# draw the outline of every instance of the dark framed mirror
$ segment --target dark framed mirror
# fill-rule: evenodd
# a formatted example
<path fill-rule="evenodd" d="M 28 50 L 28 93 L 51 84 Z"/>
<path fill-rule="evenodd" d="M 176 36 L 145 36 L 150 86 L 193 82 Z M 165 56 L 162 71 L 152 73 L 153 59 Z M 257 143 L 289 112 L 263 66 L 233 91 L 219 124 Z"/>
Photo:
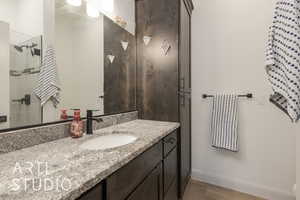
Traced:
<path fill-rule="evenodd" d="M 95 115 L 102 116 L 136 110 L 136 52 L 135 29 L 135 0 L 0 0 L 0 75 L 1 84 L 0 95 L 0 132 L 31 127 L 40 126 L 72 120 L 73 109 L 80 109 L 83 118 L 87 109 L 98 110 Z"/>

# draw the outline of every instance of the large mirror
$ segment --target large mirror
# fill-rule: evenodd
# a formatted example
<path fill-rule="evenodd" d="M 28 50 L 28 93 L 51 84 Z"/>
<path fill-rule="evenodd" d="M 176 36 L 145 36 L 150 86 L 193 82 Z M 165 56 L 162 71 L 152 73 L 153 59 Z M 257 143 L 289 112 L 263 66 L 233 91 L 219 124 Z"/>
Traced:
<path fill-rule="evenodd" d="M 97 110 L 94 115 L 104 115 L 129 111 L 136 109 L 136 56 L 135 33 L 135 0 L 0 0 L 0 80 L 1 84 L 0 93 L 0 130 L 34 125 L 65 120 L 66 115 L 61 114 L 65 112 L 71 118 L 74 109 L 80 109 L 84 118 L 87 109 Z"/>

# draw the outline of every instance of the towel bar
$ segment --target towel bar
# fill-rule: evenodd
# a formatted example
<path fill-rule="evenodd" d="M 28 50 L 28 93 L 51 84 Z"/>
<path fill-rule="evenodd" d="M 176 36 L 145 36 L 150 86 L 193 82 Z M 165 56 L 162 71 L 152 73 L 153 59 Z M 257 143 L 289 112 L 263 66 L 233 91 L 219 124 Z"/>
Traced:
<path fill-rule="evenodd" d="M 242 95 L 238 95 L 238 97 L 242 97 L 253 98 L 253 94 L 251 93 L 247 93 L 249 94 Z M 210 97 L 214 97 L 214 95 L 203 94 L 202 96 L 204 99 Z"/>

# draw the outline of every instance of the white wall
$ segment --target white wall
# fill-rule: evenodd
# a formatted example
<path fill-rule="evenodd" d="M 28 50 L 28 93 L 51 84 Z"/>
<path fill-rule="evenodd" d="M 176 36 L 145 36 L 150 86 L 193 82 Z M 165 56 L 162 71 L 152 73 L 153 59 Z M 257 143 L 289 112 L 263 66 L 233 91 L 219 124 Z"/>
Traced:
<path fill-rule="evenodd" d="M 297 184 L 295 190 L 296 188 L 296 194 L 297 198 L 295 199 L 299 200 L 300 198 L 300 156 L 299 158 L 300 152 L 300 135 L 298 134 L 297 133 L 296 140 L 296 155 L 299 155 L 297 156 L 296 157 L 296 182 Z"/>
<path fill-rule="evenodd" d="M 300 131 L 299 124 L 292 124 L 287 116 L 268 101 L 268 97 L 272 92 L 268 82 L 264 67 L 265 51 L 268 29 L 271 22 L 274 8 L 275 0 L 195 0 L 195 9 L 192 22 L 192 85 L 193 91 L 192 108 L 193 155 L 193 178 L 264 197 L 273 200 L 279 200 L 292 199 L 292 187 L 295 182 L 296 149 L 295 145 L 296 133 Z M 209 121 L 210 123 L 211 100 L 200 98 L 203 93 L 213 94 L 218 93 L 246 93 L 251 91 L 255 96 L 254 100 L 241 99 L 239 107 L 240 116 L 239 121 L 239 135 L 240 153 L 234 153 L 217 151 L 210 146 Z"/>
<path fill-rule="evenodd" d="M 99 109 L 101 112 L 95 114 L 103 114 L 103 100 L 98 97 L 103 94 L 104 80 L 103 55 L 103 29 L 103 17 L 102 15 L 97 19 L 77 17 L 71 14 L 56 15 L 55 36 L 55 45 L 57 56 L 57 63 L 62 86 L 61 98 L 62 100 L 60 106 L 58 107 L 68 109 L 79 108 L 83 111 L 82 115 L 84 116 L 87 109 Z"/>
<path fill-rule="evenodd" d="M 10 23 L 10 29 L 20 33 L 28 35 L 32 37 L 42 35 L 43 31 L 43 0 L 0 0 L 0 20 Z M 12 41 L 15 43 L 24 42 L 22 41 Z"/>
<path fill-rule="evenodd" d="M 105 7 L 105 1 L 108 1 L 106 0 L 90 0 L 90 1 L 95 7 L 99 9 L 99 11 L 108 17 L 115 21 L 115 17 L 121 17 L 127 24 L 125 28 L 124 29 L 128 31 L 130 33 L 134 35 L 135 35 L 135 25 L 136 27 L 135 20 L 135 1 L 137 0 L 111 0 L 109 1 L 114 1 L 114 7 L 112 12 L 108 11 L 103 8 L 104 5 Z"/>
<path fill-rule="evenodd" d="M 44 31 L 43 37 L 44 35 L 44 44 L 43 51 L 44 49 L 44 52 L 48 45 L 49 46 L 54 46 L 55 34 L 55 0 L 44 0 L 44 6 L 43 4 L 44 14 L 44 26 L 43 33 Z M 48 122 L 57 121 L 57 109 L 55 108 L 54 107 L 52 102 L 48 101 L 43 107 L 43 121 L 44 123 Z"/>
<path fill-rule="evenodd" d="M 10 45 L 19 45 L 27 40 L 31 39 L 35 36 L 39 36 L 43 35 L 43 18 L 44 20 L 43 11 L 43 4 L 44 0 L 0 0 L 0 20 L 9 24 L 9 35 L 8 37 Z M 8 56 L 7 72 L 1 72 L 1 82 L 12 79 L 13 81 L 10 85 L 9 82 L 2 84 L 2 88 L 9 91 L 11 85 L 11 93 L 14 95 L 7 94 L 8 96 L 1 95 L 0 104 L 11 105 L 10 104 L 12 99 L 20 99 L 23 95 L 32 93 L 32 89 L 36 84 L 36 75 L 23 77 L 9 77 L 9 69 L 22 70 L 26 67 L 35 67 L 32 62 L 28 62 L 28 58 L 23 53 L 23 59 L 21 55 L 17 56 L 12 54 L 1 53 L 5 51 L 0 51 L 2 56 Z M 10 117 L 15 119 L 10 121 L 10 127 L 20 126 L 20 124 L 24 125 L 36 123 L 40 123 L 40 107 L 34 96 L 32 96 L 32 105 L 30 106 L 19 105 L 19 103 L 15 103 L 10 106 L 5 107 L 10 110 L 9 113 Z M 6 37 L 6 33 L 4 32 L 0 35 Z M 1 68 L 6 67 L 1 63 Z M 3 58 L 1 62 L 6 62 Z M 38 62 L 38 59 L 34 60 Z"/>
<path fill-rule="evenodd" d="M 114 0 L 114 11 L 113 15 L 122 17 L 127 23 L 126 30 L 134 35 L 135 35 L 135 0 Z"/>
<path fill-rule="evenodd" d="M 0 86 L 1 84 L 0 91 L 0 98 L 1 96 L 0 105 L 0 115 L 7 115 L 9 120 L 10 113 L 9 112 L 9 61 L 9 24 L 0 21 L 0 53 Z M 6 123 L 0 123 L 0 129 L 8 128 L 9 126 L 9 121 Z"/>

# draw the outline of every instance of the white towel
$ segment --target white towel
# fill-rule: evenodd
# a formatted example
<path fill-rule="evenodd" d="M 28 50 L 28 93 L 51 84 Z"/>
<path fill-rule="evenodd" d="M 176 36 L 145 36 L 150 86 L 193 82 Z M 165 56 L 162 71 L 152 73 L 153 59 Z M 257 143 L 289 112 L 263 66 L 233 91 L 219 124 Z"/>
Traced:
<path fill-rule="evenodd" d="M 236 152 L 238 151 L 238 95 L 217 95 L 213 97 L 213 104 L 212 113 L 211 126 L 212 146 L 218 148 L 224 149 Z"/>
<path fill-rule="evenodd" d="M 266 60 L 266 69 L 270 83 L 274 92 L 270 99 L 273 103 L 286 113 L 287 113 L 294 123 L 299 119 L 300 113 L 300 28 L 299 24 L 300 14 L 300 0 L 278 0 L 276 4 L 275 13 L 270 31 L 267 50 Z"/>
<path fill-rule="evenodd" d="M 60 100 L 60 89 L 57 69 L 56 62 L 55 52 L 53 48 L 54 47 L 49 46 L 46 50 L 43 60 L 43 62 L 39 76 L 38 85 L 34 92 L 35 92 L 36 96 L 41 100 L 41 104 L 42 106 L 47 102 L 50 100 L 52 101 L 55 107 L 59 104 Z"/>

